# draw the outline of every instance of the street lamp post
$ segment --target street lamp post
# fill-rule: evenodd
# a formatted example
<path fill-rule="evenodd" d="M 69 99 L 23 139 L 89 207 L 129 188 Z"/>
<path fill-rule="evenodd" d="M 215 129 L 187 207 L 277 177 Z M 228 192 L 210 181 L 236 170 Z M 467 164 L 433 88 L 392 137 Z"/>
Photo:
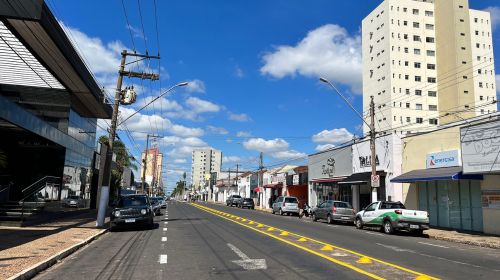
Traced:
<path fill-rule="evenodd" d="M 375 178 L 377 174 L 376 171 L 376 145 L 375 141 L 376 137 L 374 116 L 375 114 L 374 107 L 374 103 L 373 96 L 371 96 L 370 107 L 370 111 L 371 123 L 369 124 L 363 117 L 344 96 L 332 83 L 325 78 L 320 77 L 320 81 L 327 84 L 337 92 L 337 93 L 348 105 L 357 115 L 370 129 L 370 138 L 371 160 L 370 159 L 371 167 L 371 177 Z M 371 180 L 372 194 L 371 201 L 374 202 L 378 200 L 378 196 L 377 189 L 379 186 L 374 184 L 373 180 Z"/>

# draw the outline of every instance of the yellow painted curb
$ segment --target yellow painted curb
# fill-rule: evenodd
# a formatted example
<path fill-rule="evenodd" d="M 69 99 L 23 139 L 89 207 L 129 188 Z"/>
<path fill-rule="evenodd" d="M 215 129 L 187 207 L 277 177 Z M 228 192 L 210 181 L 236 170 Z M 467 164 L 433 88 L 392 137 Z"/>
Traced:
<path fill-rule="evenodd" d="M 329 245 L 326 245 L 324 246 L 319 250 L 324 251 L 332 251 L 334 248 L 333 247 Z"/>
<path fill-rule="evenodd" d="M 287 236 L 290 234 L 288 232 L 284 231 L 279 235 L 283 236 Z"/>
<path fill-rule="evenodd" d="M 361 257 L 358 261 L 357 259 L 357 263 L 362 264 L 371 264 L 372 262 L 372 260 L 370 258 L 366 257 Z"/>
<path fill-rule="evenodd" d="M 303 242 L 307 241 L 307 239 L 303 237 L 302 237 L 296 241 Z"/>

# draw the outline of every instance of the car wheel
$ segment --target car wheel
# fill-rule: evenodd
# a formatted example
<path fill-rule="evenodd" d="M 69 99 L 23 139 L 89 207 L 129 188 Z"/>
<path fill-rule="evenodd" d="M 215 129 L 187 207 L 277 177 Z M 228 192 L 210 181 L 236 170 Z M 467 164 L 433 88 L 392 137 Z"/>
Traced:
<path fill-rule="evenodd" d="M 383 229 L 384 233 L 388 234 L 392 234 L 394 230 L 390 221 L 388 220 L 386 220 L 383 225 Z"/>
<path fill-rule="evenodd" d="M 282 216 L 284 213 L 280 207 L 279 211 L 279 215 Z"/>
<path fill-rule="evenodd" d="M 312 220 L 315 222 L 318 220 L 315 213 L 313 213 L 312 216 Z"/>
<path fill-rule="evenodd" d="M 272 208 L 272 213 L 274 216 L 275 213 L 274 208 Z M 253 209 L 253 208 L 252 207 L 252 209 Z"/>
<path fill-rule="evenodd" d="M 363 224 L 361 218 L 356 218 L 355 223 L 356 228 L 359 229 L 363 229 Z"/>
<path fill-rule="evenodd" d="M 332 224 L 333 222 L 331 215 L 328 215 L 327 218 L 327 224 Z"/>
<path fill-rule="evenodd" d="M 256 209 L 252 206 L 251 209 L 254 210 Z"/>

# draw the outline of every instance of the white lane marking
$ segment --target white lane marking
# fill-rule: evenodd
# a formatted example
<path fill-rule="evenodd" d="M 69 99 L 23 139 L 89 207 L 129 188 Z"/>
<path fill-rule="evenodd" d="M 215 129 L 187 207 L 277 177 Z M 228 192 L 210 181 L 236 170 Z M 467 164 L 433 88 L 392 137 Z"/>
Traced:
<path fill-rule="evenodd" d="M 420 244 L 431 246 L 443 248 L 450 248 L 445 246 L 439 245 L 438 245 L 430 243 L 422 242 L 417 242 Z"/>
<path fill-rule="evenodd" d="M 242 267 L 243 269 L 248 270 L 252 270 L 267 269 L 266 259 L 251 259 L 239 249 L 233 245 L 229 243 L 227 243 L 227 245 L 232 251 L 236 253 L 241 260 L 237 260 L 231 261 L 234 263 Z"/>
<path fill-rule="evenodd" d="M 418 254 L 425 257 L 429 257 L 434 258 L 451 262 L 459 264 L 464 265 L 470 266 L 478 268 L 483 268 L 480 266 L 471 264 L 454 260 L 449 259 L 426 254 Z"/>
<path fill-rule="evenodd" d="M 167 237 L 162 237 L 161 240 L 162 242 L 166 242 L 167 241 Z"/>
<path fill-rule="evenodd" d="M 167 256 L 166 254 L 162 254 L 161 256 L 160 254 L 159 263 L 162 264 L 167 264 Z"/>
<path fill-rule="evenodd" d="M 416 253 L 415 251 L 408 249 L 401 248 L 394 246 L 378 243 L 376 243 L 377 245 L 393 250 L 397 252 L 405 252 Z"/>
<path fill-rule="evenodd" d="M 366 234 L 376 235 L 381 236 L 385 236 L 383 234 L 371 232 L 369 231 L 365 231 Z"/>
<path fill-rule="evenodd" d="M 169 224 L 168 223 L 168 221 L 164 222 L 165 225 Z"/>
<path fill-rule="evenodd" d="M 163 228 L 163 231 L 167 231 L 167 228 Z"/>

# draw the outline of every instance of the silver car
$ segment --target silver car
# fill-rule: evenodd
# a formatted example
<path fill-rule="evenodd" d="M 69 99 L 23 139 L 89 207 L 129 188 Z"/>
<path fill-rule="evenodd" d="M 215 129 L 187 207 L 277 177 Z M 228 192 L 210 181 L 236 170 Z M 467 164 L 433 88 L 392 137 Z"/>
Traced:
<path fill-rule="evenodd" d="M 318 219 L 322 219 L 326 220 L 330 224 L 336 221 L 347 222 L 351 224 L 355 221 L 356 214 L 350 203 L 341 201 L 326 200 L 313 210 L 312 217 L 313 221 L 317 221 Z"/>
<path fill-rule="evenodd" d="M 79 196 L 73 195 L 71 195 L 66 198 L 62 200 L 62 206 L 65 207 L 69 207 L 84 208 L 85 206 L 85 201 Z"/>
<path fill-rule="evenodd" d="M 278 213 L 281 215 L 286 214 L 290 214 L 294 213 L 298 215 L 299 213 L 298 200 L 296 197 L 286 196 L 281 196 L 276 199 L 272 205 L 272 212 L 273 214 Z"/>

